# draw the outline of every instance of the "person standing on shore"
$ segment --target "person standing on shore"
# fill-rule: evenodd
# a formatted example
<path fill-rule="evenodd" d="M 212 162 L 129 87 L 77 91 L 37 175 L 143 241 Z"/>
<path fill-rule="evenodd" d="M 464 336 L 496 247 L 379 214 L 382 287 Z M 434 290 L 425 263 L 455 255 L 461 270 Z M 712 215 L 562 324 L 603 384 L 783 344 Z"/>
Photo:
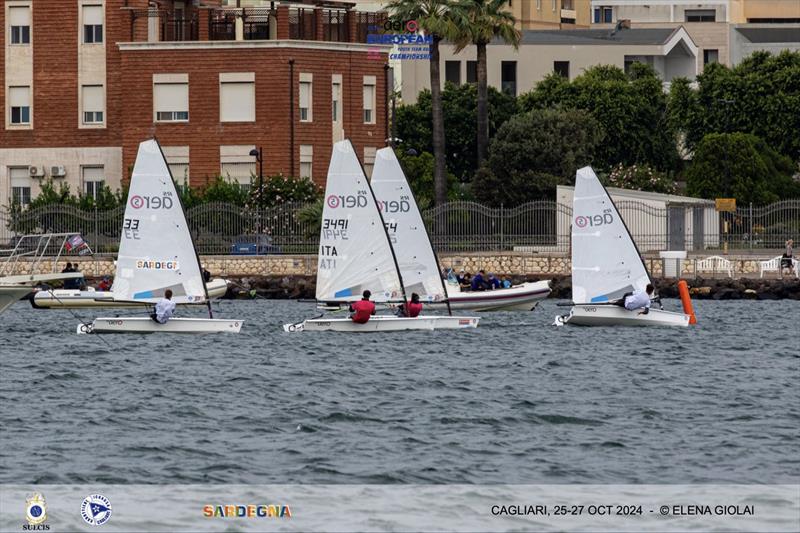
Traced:
<path fill-rule="evenodd" d="M 784 269 L 788 269 L 791 276 L 794 265 L 793 262 L 793 239 L 786 240 L 785 251 L 781 259 L 781 275 Z"/>

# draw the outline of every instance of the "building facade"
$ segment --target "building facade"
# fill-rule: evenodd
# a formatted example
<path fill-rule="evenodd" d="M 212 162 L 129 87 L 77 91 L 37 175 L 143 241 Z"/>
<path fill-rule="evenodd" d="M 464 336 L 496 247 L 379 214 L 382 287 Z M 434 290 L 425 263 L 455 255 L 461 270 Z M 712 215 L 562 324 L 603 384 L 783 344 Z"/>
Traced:
<path fill-rule="evenodd" d="M 200 187 L 220 175 L 247 186 L 257 167 L 251 150 L 262 148 L 264 173 L 306 176 L 323 185 L 333 142 L 350 137 L 367 168 L 388 137 L 386 107 L 388 71 L 386 47 L 364 44 L 379 15 L 356 12 L 350 4 L 274 2 L 267 8 L 227 8 L 219 1 L 75 0 L 6 0 L 0 13 L 0 38 L 6 47 L 0 63 L 0 106 L 4 111 L 4 127 L 0 133 L 0 204 L 24 203 L 37 194 L 43 179 L 69 184 L 72 190 L 94 195 L 102 183 L 115 190 L 129 177 L 140 140 L 155 137 L 160 141 L 176 181 Z"/>
<path fill-rule="evenodd" d="M 524 30 L 518 51 L 509 45 L 493 42 L 487 48 L 487 68 L 488 84 L 515 96 L 529 91 L 548 74 L 556 72 L 570 79 L 577 77 L 588 68 L 595 65 L 615 65 L 625 70 L 634 62 L 649 63 L 666 83 L 678 75 L 692 79 L 696 76 L 697 47 L 682 27 L 673 29 L 625 29 L 614 33 L 609 29 L 545 30 Z M 453 45 L 443 44 L 440 48 L 442 83 L 472 83 L 476 81 L 476 51 L 473 45 L 458 53 Z M 407 62 L 402 65 L 402 95 L 404 103 L 414 103 L 420 91 L 431 88 L 427 62 Z"/>
<path fill-rule="evenodd" d="M 800 50 L 800 1 L 793 0 L 591 0 L 592 20 L 593 27 L 611 26 L 621 19 L 629 20 L 632 28 L 672 28 L 683 26 L 699 48 L 698 61 L 698 72 L 702 72 L 705 64 L 718 62 L 728 65 L 734 65 L 756 50 L 774 51 L 784 49 Z M 754 27 L 760 29 L 748 39 L 748 27 Z M 766 35 L 775 29 L 776 36 Z M 744 33 L 739 33 L 738 29 L 745 29 Z"/>

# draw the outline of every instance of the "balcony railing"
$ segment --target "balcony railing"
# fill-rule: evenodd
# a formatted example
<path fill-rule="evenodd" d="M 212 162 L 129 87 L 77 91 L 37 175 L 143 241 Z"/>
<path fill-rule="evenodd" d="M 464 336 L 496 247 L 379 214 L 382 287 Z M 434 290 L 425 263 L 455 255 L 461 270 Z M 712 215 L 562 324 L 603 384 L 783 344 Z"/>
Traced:
<path fill-rule="evenodd" d="M 131 41 L 163 41 L 170 42 L 207 40 L 214 41 L 291 39 L 296 40 L 367 43 L 368 33 L 382 33 L 386 12 L 362 12 L 343 7 L 288 7 L 280 6 L 276 8 L 264 7 L 189 9 L 184 12 L 152 8 L 131 10 Z"/>

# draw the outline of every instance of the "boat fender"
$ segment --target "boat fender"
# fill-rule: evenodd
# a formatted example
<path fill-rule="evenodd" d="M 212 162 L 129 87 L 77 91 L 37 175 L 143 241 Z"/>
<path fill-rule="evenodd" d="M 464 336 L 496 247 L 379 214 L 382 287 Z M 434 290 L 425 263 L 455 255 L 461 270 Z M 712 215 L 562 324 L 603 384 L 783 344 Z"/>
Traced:
<path fill-rule="evenodd" d="M 694 312 L 690 296 L 687 282 L 684 280 L 680 280 L 678 283 L 678 287 L 680 296 L 683 306 L 683 310 L 685 314 L 689 315 L 689 324 L 693 325 L 697 324 L 697 320 Z"/>

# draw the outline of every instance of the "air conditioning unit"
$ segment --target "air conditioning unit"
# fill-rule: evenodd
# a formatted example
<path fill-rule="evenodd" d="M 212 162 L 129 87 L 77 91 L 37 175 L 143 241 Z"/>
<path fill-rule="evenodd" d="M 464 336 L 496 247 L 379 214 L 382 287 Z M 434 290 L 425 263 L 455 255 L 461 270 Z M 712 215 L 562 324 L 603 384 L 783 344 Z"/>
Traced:
<path fill-rule="evenodd" d="M 29 166 L 29 175 L 33 178 L 40 178 L 44 177 L 45 173 L 45 171 L 44 167 L 34 166 Z"/>
<path fill-rule="evenodd" d="M 53 166 L 51 167 L 51 171 L 50 173 L 52 178 L 60 177 L 64 177 L 66 174 L 66 168 L 63 166 Z"/>

